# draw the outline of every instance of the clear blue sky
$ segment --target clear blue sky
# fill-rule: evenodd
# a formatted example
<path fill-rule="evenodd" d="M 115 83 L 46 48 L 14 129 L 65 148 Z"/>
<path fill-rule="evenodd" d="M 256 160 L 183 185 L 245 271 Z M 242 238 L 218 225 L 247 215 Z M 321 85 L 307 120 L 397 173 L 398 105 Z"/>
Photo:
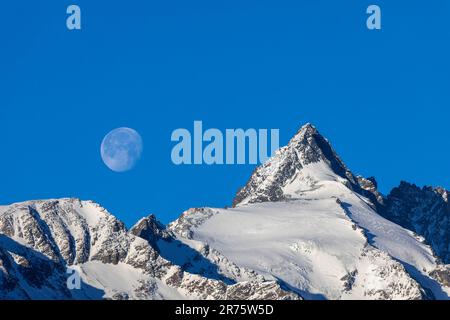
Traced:
<path fill-rule="evenodd" d="M 0 160 L 0 203 L 5 204 L 22 200 L 73 196 L 97 201 L 129 225 L 144 215 L 155 213 L 164 223 L 173 220 L 185 209 L 198 206 L 223 206 L 230 204 L 237 189 L 244 184 L 253 170 L 253 166 L 174 166 L 170 159 L 172 130 L 181 127 L 191 128 L 194 120 L 202 120 L 205 127 L 228 128 L 280 128 L 281 143 L 285 144 L 303 123 L 312 122 L 327 137 L 350 168 L 356 173 L 377 177 L 382 191 L 386 192 L 403 179 L 420 184 L 442 185 L 450 189 L 449 142 L 450 95 L 450 3 L 446 0 L 418 1 L 343 0 L 339 1 L 200 1 L 194 0 L 150 1 L 146 0 L 114 1 L 87 0 L 23 1 L 3 2 L 0 9 L 0 112 L 1 155 Z M 143 158 L 134 170 L 121 174 L 110 171 L 102 162 L 99 151 L 101 140 L 111 129 L 122 126 L 134 128 L 142 135 L 144 142 Z M 382 32 L 368 31 L 365 26 L 366 9 L 369 4 L 379 4 L 383 10 Z M 67 31 L 65 24 L 67 6 L 73 3 L 81 5 L 83 30 L 75 32 Z"/>

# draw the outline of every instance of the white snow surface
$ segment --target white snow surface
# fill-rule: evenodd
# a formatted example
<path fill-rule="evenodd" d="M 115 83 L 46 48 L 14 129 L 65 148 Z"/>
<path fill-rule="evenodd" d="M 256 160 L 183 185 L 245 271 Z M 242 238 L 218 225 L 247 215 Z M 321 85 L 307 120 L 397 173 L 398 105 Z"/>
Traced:
<path fill-rule="evenodd" d="M 82 278 L 83 282 L 95 289 L 88 290 L 84 289 L 81 293 L 89 298 L 96 299 L 100 298 L 96 295 L 96 288 L 102 294 L 101 298 L 113 298 L 117 294 L 126 294 L 129 299 L 178 299 L 186 299 L 186 296 L 182 295 L 174 288 L 170 287 L 162 281 L 146 275 L 140 270 L 125 263 L 111 264 L 107 264 L 97 261 L 91 261 L 83 264 L 72 266 L 72 269 L 78 271 Z M 155 288 L 154 292 L 147 291 L 144 297 L 136 295 L 137 289 L 147 282 L 152 283 Z M 95 293 L 89 296 L 90 292 Z"/>
<path fill-rule="evenodd" d="M 254 270 L 268 278 L 278 278 L 307 299 L 366 299 L 383 298 L 383 292 L 394 283 L 399 289 L 391 294 L 390 298 L 399 299 L 415 294 L 414 283 L 418 282 L 424 288 L 431 290 L 436 298 L 449 299 L 450 288 L 443 288 L 428 275 L 436 266 L 436 260 L 429 246 L 425 245 L 422 238 L 378 215 L 370 206 L 370 202 L 344 185 L 342 178 L 336 175 L 322 163 L 316 163 L 305 167 L 301 172 L 302 179 L 295 179 L 286 185 L 283 190 L 294 199 L 289 201 L 243 204 L 231 209 L 211 209 L 217 213 L 207 217 L 202 223 L 191 226 L 191 239 L 206 243 L 240 266 Z M 351 290 L 345 290 L 346 285 L 345 276 L 356 271 Z M 202 221 L 201 217 L 191 216 L 192 220 Z M 179 239 L 189 244 L 180 234 Z M 383 272 L 392 269 L 396 272 Z"/>

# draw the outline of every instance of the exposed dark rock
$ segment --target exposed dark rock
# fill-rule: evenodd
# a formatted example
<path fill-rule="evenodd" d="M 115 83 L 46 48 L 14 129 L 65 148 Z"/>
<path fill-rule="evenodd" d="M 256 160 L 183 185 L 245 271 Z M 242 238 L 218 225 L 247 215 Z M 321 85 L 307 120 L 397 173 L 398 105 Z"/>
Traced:
<path fill-rule="evenodd" d="M 134 235 L 142 238 L 148 241 L 152 247 L 158 250 L 157 242 L 162 239 L 168 239 L 170 236 L 166 230 L 165 226 L 157 220 L 154 215 L 150 215 L 147 217 L 142 219 L 137 223 L 130 229 L 130 233 Z"/>
<path fill-rule="evenodd" d="M 411 230 L 424 237 L 431 246 L 436 254 L 446 264 L 450 263 L 450 206 L 448 197 L 449 192 L 442 188 L 425 187 L 421 188 L 413 184 L 402 181 L 400 185 L 392 190 L 385 200 L 385 210 L 380 213 L 388 219 L 406 228 Z"/>

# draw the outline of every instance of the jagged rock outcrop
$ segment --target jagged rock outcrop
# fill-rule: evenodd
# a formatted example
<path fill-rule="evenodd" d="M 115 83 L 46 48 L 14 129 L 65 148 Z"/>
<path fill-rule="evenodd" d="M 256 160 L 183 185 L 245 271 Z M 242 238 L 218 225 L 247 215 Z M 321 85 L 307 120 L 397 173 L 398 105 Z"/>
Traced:
<path fill-rule="evenodd" d="M 402 182 L 399 186 L 393 189 L 387 197 L 385 201 L 385 210 L 381 213 L 388 219 L 406 228 L 411 230 L 424 237 L 442 261 L 448 265 L 450 262 L 450 207 L 449 196 L 450 192 L 442 188 L 425 187 L 420 188 L 413 184 Z"/>
<path fill-rule="evenodd" d="M 130 233 L 134 235 L 144 239 L 148 241 L 152 247 L 158 250 L 157 242 L 162 239 L 166 239 L 170 238 L 170 234 L 166 230 L 165 226 L 157 220 L 154 215 L 150 215 L 140 220 L 130 229 Z"/>

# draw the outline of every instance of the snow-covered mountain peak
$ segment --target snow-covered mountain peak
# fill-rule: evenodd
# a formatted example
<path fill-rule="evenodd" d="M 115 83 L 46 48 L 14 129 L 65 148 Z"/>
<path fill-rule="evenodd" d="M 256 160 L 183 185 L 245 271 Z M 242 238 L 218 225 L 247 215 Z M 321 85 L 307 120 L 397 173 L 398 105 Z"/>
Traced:
<path fill-rule="evenodd" d="M 318 133 L 318 131 L 316 127 L 312 124 L 308 122 L 302 126 L 301 127 L 294 136 L 291 140 L 292 140 L 303 137 L 306 135 L 309 136 L 311 136 Z"/>
<path fill-rule="evenodd" d="M 144 239 L 148 241 L 152 247 L 158 250 L 157 242 L 161 239 L 166 239 L 170 236 L 166 230 L 166 227 L 162 223 L 158 221 L 155 215 L 152 214 L 148 216 L 141 219 L 131 228 L 129 232 L 134 235 Z"/>
<path fill-rule="evenodd" d="M 441 264 L 424 238 L 382 217 L 379 213 L 397 212 L 396 208 L 407 208 L 407 203 L 415 203 L 407 195 L 414 197 L 421 191 L 403 193 L 395 203 L 378 193 L 376 180 L 353 175 L 336 153 L 328 141 L 310 123 L 299 130 L 286 146 L 278 150 L 276 155 L 255 170 L 247 184 L 237 195 L 231 209 L 200 208 L 188 210 L 168 227 L 178 240 L 202 252 L 215 250 L 240 267 L 251 269 L 268 278 L 272 275 L 306 299 L 414 299 L 427 298 L 448 299 L 450 291 L 447 266 Z M 442 236 L 436 236 L 435 251 L 444 254 L 447 243 Z M 430 197 L 429 207 L 438 204 L 436 191 L 432 191 L 435 197 Z M 446 219 L 440 219 L 445 224 L 439 234 L 448 234 Z M 229 267 L 220 267 L 221 274 L 230 274 Z M 440 211 L 443 218 L 447 214 Z"/>
<path fill-rule="evenodd" d="M 301 128 L 289 142 L 287 146 L 280 148 L 273 157 L 268 160 L 267 162 L 256 168 L 245 187 L 240 190 L 233 201 L 233 206 L 249 203 L 275 201 L 296 198 L 303 192 L 309 190 L 320 187 L 322 181 L 334 181 L 345 184 L 350 188 L 359 187 L 358 180 L 347 168 L 335 151 L 327 139 L 322 136 L 319 132 L 312 124 L 308 123 Z"/>

